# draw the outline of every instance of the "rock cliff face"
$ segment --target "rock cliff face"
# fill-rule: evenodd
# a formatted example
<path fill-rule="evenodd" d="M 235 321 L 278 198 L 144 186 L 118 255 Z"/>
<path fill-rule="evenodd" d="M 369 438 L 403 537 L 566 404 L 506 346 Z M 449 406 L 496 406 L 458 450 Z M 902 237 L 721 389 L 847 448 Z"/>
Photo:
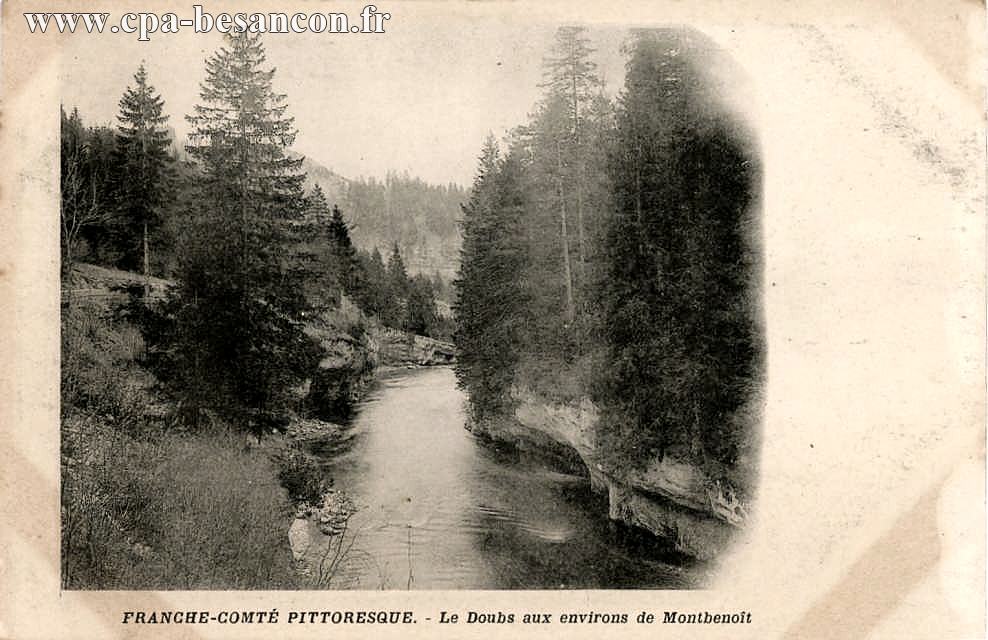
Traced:
<path fill-rule="evenodd" d="M 452 344 L 426 337 L 397 331 L 384 329 L 376 333 L 380 363 L 385 366 L 430 366 L 451 364 L 455 358 L 455 349 Z"/>
<path fill-rule="evenodd" d="M 511 392 L 516 404 L 514 415 L 470 424 L 468 428 L 475 433 L 525 449 L 533 449 L 558 459 L 579 465 L 585 470 L 594 491 L 607 493 L 610 518 L 643 528 L 672 543 L 678 551 L 702 560 L 713 560 L 727 547 L 738 530 L 744 526 L 747 516 L 745 508 L 694 465 L 668 457 L 654 461 L 643 469 L 620 468 L 614 463 L 605 463 L 596 443 L 597 408 L 587 399 L 577 404 L 556 404 L 548 402 L 523 389 L 516 388 Z"/>
<path fill-rule="evenodd" d="M 365 389 L 372 381 L 377 361 L 377 345 L 369 334 L 363 333 L 357 338 L 341 331 L 314 325 L 307 328 L 308 333 L 319 340 L 326 351 L 325 356 L 307 384 L 304 392 L 306 405 L 313 415 L 324 420 L 341 420 L 347 417 Z"/>

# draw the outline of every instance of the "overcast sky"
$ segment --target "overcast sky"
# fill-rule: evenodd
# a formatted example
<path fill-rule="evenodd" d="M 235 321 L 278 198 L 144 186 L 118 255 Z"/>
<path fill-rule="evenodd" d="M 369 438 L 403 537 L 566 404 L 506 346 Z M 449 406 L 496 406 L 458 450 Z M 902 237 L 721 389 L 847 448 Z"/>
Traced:
<path fill-rule="evenodd" d="M 431 182 L 471 184 L 482 140 L 490 130 L 498 136 L 524 121 L 540 94 L 541 62 L 553 35 L 554 25 L 469 19 L 450 14 L 443 20 L 393 11 L 386 35 L 268 34 L 264 36 L 269 63 L 277 68 L 274 88 L 288 95 L 289 113 L 295 117 L 299 134 L 294 148 L 346 177 L 381 176 L 388 170 L 407 171 Z M 171 125 L 182 140 L 189 129 L 184 118 L 198 101 L 199 85 L 205 75 L 203 61 L 222 43 L 219 35 L 186 33 L 154 35 L 150 42 L 137 42 L 135 35 L 74 36 L 62 61 L 62 100 L 68 109 L 77 105 L 87 124 L 114 124 L 118 100 L 143 58 L 146 62 L 151 82 L 164 98 Z M 592 31 L 600 71 L 613 94 L 623 82 L 624 60 L 619 49 L 627 34 L 623 28 Z"/>

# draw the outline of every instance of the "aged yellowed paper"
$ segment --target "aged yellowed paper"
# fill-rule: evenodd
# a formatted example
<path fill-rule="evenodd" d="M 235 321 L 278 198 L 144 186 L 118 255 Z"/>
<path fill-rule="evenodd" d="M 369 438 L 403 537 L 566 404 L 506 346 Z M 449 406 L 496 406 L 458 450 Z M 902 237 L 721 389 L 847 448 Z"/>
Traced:
<path fill-rule="evenodd" d="M 922 3 L 405 2 L 64 2 L 52 7 L 14 0 L 2 6 L 0 425 L 4 429 L 0 573 L 0 638 L 190 637 L 975 638 L 985 637 L 985 7 L 971 2 Z"/>

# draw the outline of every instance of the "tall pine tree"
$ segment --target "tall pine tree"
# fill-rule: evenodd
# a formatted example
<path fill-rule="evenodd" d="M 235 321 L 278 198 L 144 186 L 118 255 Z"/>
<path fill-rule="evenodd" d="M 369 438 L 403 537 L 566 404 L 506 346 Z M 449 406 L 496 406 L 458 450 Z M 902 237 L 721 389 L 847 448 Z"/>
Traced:
<path fill-rule="evenodd" d="M 143 62 L 134 76 L 134 87 L 128 87 L 119 102 L 118 127 L 116 147 L 119 158 L 119 167 L 124 177 L 117 185 L 118 203 L 123 229 L 125 236 L 140 242 L 128 242 L 123 258 L 125 268 L 135 268 L 140 262 L 144 277 L 144 296 L 146 301 L 150 292 L 150 234 L 162 227 L 162 213 L 169 195 L 172 172 L 172 158 L 169 153 L 170 138 L 165 124 L 169 117 L 163 113 L 164 101 L 149 82 Z"/>
<path fill-rule="evenodd" d="M 190 218 L 186 247 L 180 267 L 180 285 L 175 300 L 177 370 L 186 372 L 186 381 L 200 391 L 207 386 L 212 399 L 245 409 L 247 419 L 256 430 L 263 426 L 263 418 L 278 411 L 289 387 L 301 380 L 318 361 L 318 348 L 302 329 L 309 306 L 302 291 L 301 272 L 282 257 L 293 250 L 289 224 L 299 220 L 304 210 L 302 160 L 287 157 L 286 151 L 296 137 L 292 119 L 286 115 L 285 96 L 272 91 L 273 69 L 267 67 L 264 48 L 257 33 L 230 33 L 221 48 L 206 61 L 206 80 L 201 86 L 201 100 L 188 120 L 192 128 L 187 148 L 202 170 L 199 206 Z M 192 393 L 192 397 L 202 399 L 203 393 Z"/>
<path fill-rule="evenodd" d="M 394 242 L 387 262 L 385 275 L 386 303 L 381 312 L 381 320 L 387 326 L 397 329 L 404 329 L 407 313 L 409 282 L 407 271 L 397 242 Z"/>
<path fill-rule="evenodd" d="M 527 321 L 528 300 L 522 280 L 527 265 L 528 249 L 522 224 L 526 205 L 522 184 L 522 165 L 513 153 L 501 161 L 494 137 L 490 135 L 484 144 L 470 200 L 463 208 L 461 266 L 454 284 L 456 294 L 453 307 L 455 320 L 454 339 L 457 349 L 456 375 L 460 386 L 468 391 L 473 419 L 480 420 L 508 409 L 511 403 L 509 393 L 520 351 L 522 327 Z"/>
<path fill-rule="evenodd" d="M 701 93 L 705 84 L 691 55 L 689 34 L 664 31 L 639 32 L 631 47 L 624 92 L 617 117 L 616 146 L 609 162 L 616 212 L 611 219 L 606 244 L 608 276 L 600 291 L 605 312 L 604 333 L 609 348 L 601 399 L 605 438 L 616 446 L 638 452 L 631 457 L 640 461 L 674 451 L 678 456 L 732 465 L 751 442 L 749 427 L 742 415 L 759 367 L 759 336 L 751 290 L 756 259 L 747 230 L 751 226 L 750 209 L 758 178 L 753 154 L 737 133 L 737 127 Z"/>
<path fill-rule="evenodd" d="M 588 144 L 594 142 L 591 127 L 599 117 L 603 85 L 596 71 L 596 65 L 591 56 L 595 52 L 583 26 L 566 26 L 558 28 L 549 54 L 543 61 L 543 86 L 546 90 L 545 107 L 542 118 L 560 119 L 563 129 L 552 132 L 552 146 L 547 150 L 558 194 L 558 204 L 562 224 L 561 241 L 569 263 L 569 227 L 567 217 L 574 214 L 577 240 L 576 270 L 567 265 L 567 314 L 570 322 L 574 315 L 573 291 L 585 284 L 589 250 L 588 246 L 586 213 L 588 156 L 595 148 Z"/>
<path fill-rule="evenodd" d="M 329 240 L 333 255 L 338 284 L 342 292 L 352 296 L 356 294 L 361 285 L 361 280 L 359 270 L 360 266 L 357 260 L 356 250 L 352 243 L 348 224 L 338 206 L 334 205 L 327 224 Z"/>
<path fill-rule="evenodd" d="M 306 204 L 307 212 L 307 216 L 311 218 L 315 224 L 322 228 L 329 223 L 330 211 L 325 194 L 320 185 L 316 184 L 309 196 Z"/>
<path fill-rule="evenodd" d="M 387 270 L 395 295 L 401 296 L 405 295 L 408 281 L 408 274 L 400 250 L 398 243 L 394 241 L 387 265 Z"/>

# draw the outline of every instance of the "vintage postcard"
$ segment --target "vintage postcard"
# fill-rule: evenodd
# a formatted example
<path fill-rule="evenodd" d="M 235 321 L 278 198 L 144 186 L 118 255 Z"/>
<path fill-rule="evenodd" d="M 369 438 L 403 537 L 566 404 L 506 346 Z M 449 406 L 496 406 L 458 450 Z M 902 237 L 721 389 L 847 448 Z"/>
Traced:
<path fill-rule="evenodd" d="M 11 0 L 2 5 L 0 423 L 4 430 L 0 576 L 0 638 L 981 638 L 985 637 L 985 11 L 977 3 L 465 2 L 34 2 Z"/>

